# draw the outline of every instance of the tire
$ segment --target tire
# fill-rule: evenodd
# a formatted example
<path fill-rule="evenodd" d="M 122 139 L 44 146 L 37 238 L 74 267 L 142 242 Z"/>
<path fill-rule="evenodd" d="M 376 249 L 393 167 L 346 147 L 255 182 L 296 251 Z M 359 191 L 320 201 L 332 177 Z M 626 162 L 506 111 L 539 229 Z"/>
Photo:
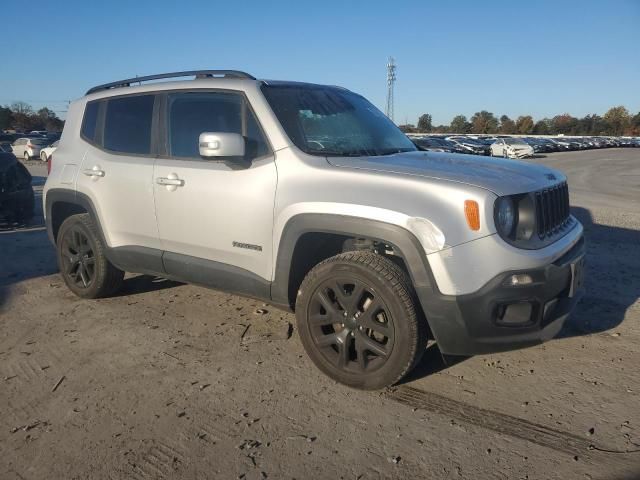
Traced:
<path fill-rule="evenodd" d="M 120 288 L 125 273 L 110 263 L 105 254 L 105 247 L 89 214 L 79 214 L 68 217 L 62 224 L 58 232 L 56 243 L 57 259 L 61 274 L 69 289 L 78 296 L 82 298 L 92 299 L 110 296 Z"/>
<path fill-rule="evenodd" d="M 40 157 L 43 162 L 47 162 L 47 159 L 46 152 L 41 152 Z"/>
<path fill-rule="evenodd" d="M 23 155 L 23 157 L 25 161 L 29 161 L 30 159 L 30 157 L 27 151 L 25 151 Z"/>
<path fill-rule="evenodd" d="M 507 151 L 508 150 L 503 150 L 503 157 L 505 158 L 509 158 Z"/>
<path fill-rule="evenodd" d="M 317 265 L 308 273 L 299 289 L 296 304 L 296 319 L 298 331 L 304 348 L 313 362 L 321 371 L 334 380 L 350 387 L 367 390 L 380 389 L 397 383 L 419 362 L 426 348 L 427 340 L 427 324 L 417 306 L 416 297 L 410 282 L 405 273 L 391 261 L 375 253 L 359 251 L 344 253 L 330 258 Z"/>

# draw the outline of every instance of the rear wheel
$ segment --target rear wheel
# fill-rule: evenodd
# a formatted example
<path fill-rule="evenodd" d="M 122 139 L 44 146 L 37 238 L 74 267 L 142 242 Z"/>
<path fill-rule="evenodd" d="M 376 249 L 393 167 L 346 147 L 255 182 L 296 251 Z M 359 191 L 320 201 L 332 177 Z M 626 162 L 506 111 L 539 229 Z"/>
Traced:
<path fill-rule="evenodd" d="M 98 298 L 108 296 L 116 292 L 122 283 L 124 272 L 110 263 L 105 254 L 105 248 L 98 234 L 93 222 L 88 214 L 79 214 L 68 217 L 62 224 L 59 230 L 56 243 L 58 264 L 63 278 L 70 290 L 82 298 Z"/>
<path fill-rule="evenodd" d="M 417 310 L 412 287 L 405 273 L 390 260 L 371 252 L 347 252 L 325 260 L 312 269 L 304 280 L 299 290 L 296 305 L 296 316 L 298 329 L 302 343 L 311 359 L 319 369 L 336 381 L 352 387 L 364 389 L 379 389 L 396 383 L 414 367 L 420 359 L 426 347 L 426 323 Z"/>

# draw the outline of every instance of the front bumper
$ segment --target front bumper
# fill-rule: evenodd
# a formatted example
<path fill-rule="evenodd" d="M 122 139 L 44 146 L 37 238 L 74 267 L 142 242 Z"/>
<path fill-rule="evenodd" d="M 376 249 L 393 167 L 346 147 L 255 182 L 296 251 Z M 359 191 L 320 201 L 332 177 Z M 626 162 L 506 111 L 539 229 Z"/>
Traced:
<path fill-rule="evenodd" d="M 464 295 L 435 295 L 427 288 L 422 288 L 417 291 L 432 331 L 442 353 L 452 355 L 472 355 L 496 352 L 531 346 L 553 338 L 559 332 L 569 315 L 584 293 L 583 282 L 574 273 L 576 264 L 584 271 L 585 241 L 583 236 L 570 250 L 554 262 L 542 267 L 505 272 L 496 276 L 476 292 Z M 514 274 L 529 274 L 534 280 L 533 284 L 520 286 L 505 286 L 505 280 Z"/>
<path fill-rule="evenodd" d="M 533 156 L 535 152 L 535 150 L 521 149 L 523 150 L 512 150 L 508 151 L 508 154 L 510 158 L 514 158 L 518 159 L 527 158 Z"/>

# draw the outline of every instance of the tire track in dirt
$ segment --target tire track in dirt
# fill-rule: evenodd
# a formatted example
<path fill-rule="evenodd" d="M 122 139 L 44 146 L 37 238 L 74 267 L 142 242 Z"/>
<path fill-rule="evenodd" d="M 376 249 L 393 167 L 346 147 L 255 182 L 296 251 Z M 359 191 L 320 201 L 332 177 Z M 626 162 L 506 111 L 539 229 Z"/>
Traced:
<path fill-rule="evenodd" d="M 531 422 L 520 418 L 470 405 L 435 393 L 424 391 L 408 386 L 402 386 L 385 393 L 388 398 L 411 407 L 432 412 L 499 433 L 524 440 L 535 444 L 574 456 L 578 455 L 583 456 L 587 455 L 595 448 L 588 440 L 576 435 Z"/>
<path fill-rule="evenodd" d="M 151 446 L 145 450 L 143 454 L 138 457 L 130 473 L 132 478 L 138 480 L 170 478 L 174 476 L 176 470 L 183 461 L 185 457 L 184 453 L 172 445 L 159 441 L 153 441 Z"/>
<path fill-rule="evenodd" d="M 2 365 L 0 365 L 0 377 L 6 381 L 15 381 L 29 383 L 51 380 L 48 371 L 55 370 L 60 358 L 60 353 L 54 350 L 47 349 L 46 351 L 40 352 L 22 352 L 20 357 L 12 356 L 3 360 Z"/>

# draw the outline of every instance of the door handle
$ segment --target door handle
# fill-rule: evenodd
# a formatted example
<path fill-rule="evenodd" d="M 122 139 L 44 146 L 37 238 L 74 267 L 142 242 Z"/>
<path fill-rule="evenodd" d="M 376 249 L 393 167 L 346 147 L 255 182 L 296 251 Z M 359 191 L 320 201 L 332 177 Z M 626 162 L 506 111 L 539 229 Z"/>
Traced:
<path fill-rule="evenodd" d="M 158 177 L 156 180 L 157 185 L 172 186 L 184 186 L 185 182 L 184 180 L 177 178 Z"/>
<path fill-rule="evenodd" d="M 104 177 L 106 172 L 96 167 L 95 167 L 91 169 L 87 169 L 83 170 L 83 174 L 88 176 L 95 177 Z"/>

